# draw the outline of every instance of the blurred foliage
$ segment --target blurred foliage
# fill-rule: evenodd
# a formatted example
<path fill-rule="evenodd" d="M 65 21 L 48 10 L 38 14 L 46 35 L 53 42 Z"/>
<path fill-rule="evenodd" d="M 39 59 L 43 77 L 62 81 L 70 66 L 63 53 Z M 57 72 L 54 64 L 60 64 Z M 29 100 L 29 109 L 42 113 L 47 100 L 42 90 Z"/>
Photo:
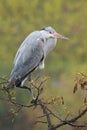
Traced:
<path fill-rule="evenodd" d="M 49 55 L 46 60 L 46 67 L 43 74 L 51 76 L 51 81 L 47 84 L 51 88 L 47 88 L 45 96 L 50 95 L 50 93 L 53 93 L 57 95 L 68 95 L 64 97 L 67 102 L 67 105 L 71 107 L 71 106 L 75 105 L 75 108 L 79 108 L 80 103 L 79 100 L 82 93 L 78 92 L 78 96 L 73 97 L 71 85 L 72 87 L 73 83 L 73 82 L 75 74 L 80 71 L 87 71 L 87 42 L 86 44 L 87 38 L 87 1 L 85 0 L 66 0 L 68 1 L 62 0 L 0 0 L 0 76 L 4 76 L 9 77 L 10 72 L 14 57 L 17 50 L 20 45 L 27 35 L 31 32 L 35 30 L 42 29 L 43 27 L 51 25 L 52 27 L 56 29 L 56 31 L 70 38 L 69 42 L 64 40 L 59 40 L 57 45 L 55 49 Z M 22 120 L 24 119 L 18 119 L 19 123 L 15 123 L 15 127 L 11 126 L 11 129 L 15 130 L 17 127 L 17 130 L 25 130 L 23 129 L 25 128 L 20 126 Z M 0 126 L 3 128 L 0 128 L 4 130 L 8 128 L 10 130 L 9 124 L 8 123 L 5 129 L 6 122 L 0 116 L 0 122 L 1 120 Z M 26 117 L 29 115 L 24 114 L 24 116 L 29 120 L 25 122 L 26 128 L 26 130 L 29 130 L 28 125 L 30 118 Z M 4 110 L 1 106 L 0 109 L 3 109 L 3 113 L 6 113 L 5 107 Z M 23 96 L 21 97 L 25 99 L 26 99 L 27 94 Z M 74 103 L 75 99 L 79 103 L 77 104 Z M 46 128 L 41 128 L 36 128 L 37 130 Z M 28 112 L 30 116 L 32 114 Z M 71 97 L 71 94 L 73 98 L 68 98 Z M 66 128 L 67 130 L 70 129 Z"/>
<path fill-rule="evenodd" d="M 15 0 L 10 0 L 4 1 L 6 0 L 1 0 L 0 3 L 0 50 L 1 48 L 0 54 L 0 58 L 1 58 L 0 62 L 4 64 L 2 68 L 4 72 L 5 67 L 12 64 L 14 56 L 18 48 L 26 36 L 32 31 L 43 28 L 43 27 L 51 25 L 53 27 L 60 33 L 61 33 L 69 37 L 71 39 L 68 41 L 63 40 L 58 42 L 60 43 L 56 46 L 55 51 L 51 53 L 46 61 L 46 72 L 54 71 L 57 72 L 61 70 L 67 70 L 67 68 L 77 65 L 84 64 L 86 63 L 87 56 L 86 53 L 86 46 L 87 48 L 86 42 L 87 36 L 86 38 L 87 33 L 86 28 L 87 18 L 86 7 L 87 3 L 86 0 L 75 1 L 67 0 L 67 2 L 63 0 L 53 0 L 55 1 L 49 0 L 51 1 L 43 0 L 45 1 L 39 0 L 30 1 L 24 0 L 19 1 Z M 54 68 L 54 64 L 55 62 L 56 66 Z M 50 61 L 50 65 L 49 67 L 49 63 Z M 9 73 L 9 69 L 8 67 L 8 71 Z"/>

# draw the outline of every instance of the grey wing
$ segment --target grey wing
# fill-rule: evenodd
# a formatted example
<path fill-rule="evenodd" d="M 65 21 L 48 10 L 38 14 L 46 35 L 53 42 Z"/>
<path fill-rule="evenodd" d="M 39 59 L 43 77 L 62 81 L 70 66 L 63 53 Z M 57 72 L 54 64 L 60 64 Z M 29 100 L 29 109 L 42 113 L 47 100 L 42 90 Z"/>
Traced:
<path fill-rule="evenodd" d="M 22 47 L 20 47 L 16 55 L 14 62 L 13 68 L 10 76 L 10 80 L 13 81 L 14 81 L 18 78 L 26 77 L 26 75 L 27 75 L 33 71 L 40 63 L 44 55 L 43 50 L 43 43 L 41 39 L 35 38 L 37 39 L 33 39 L 32 42 L 30 39 L 31 43 L 30 42 L 26 44 L 26 40 L 25 43 L 23 43 Z"/>

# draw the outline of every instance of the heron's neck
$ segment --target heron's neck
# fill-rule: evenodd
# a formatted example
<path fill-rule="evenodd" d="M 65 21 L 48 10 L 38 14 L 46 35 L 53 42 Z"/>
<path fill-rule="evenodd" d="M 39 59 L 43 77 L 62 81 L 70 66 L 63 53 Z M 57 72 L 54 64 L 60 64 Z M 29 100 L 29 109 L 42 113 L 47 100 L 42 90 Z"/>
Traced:
<path fill-rule="evenodd" d="M 49 37 L 45 34 L 47 33 L 43 31 L 39 31 L 41 32 L 41 35 L 43 39 L 44 53 L 45 58 L 46 56 L 56 45 L 57 39 L 52 37 Z"/>
<path fill-rule="evenodd" d="M 51 51 L 53 50 L 56 45 L 57 41 L 57 39 L 55 38 L 49 38 L 51 39 L 46 39 L 46 42 L 44 44 L 44 52 L 45 56 Z"/>

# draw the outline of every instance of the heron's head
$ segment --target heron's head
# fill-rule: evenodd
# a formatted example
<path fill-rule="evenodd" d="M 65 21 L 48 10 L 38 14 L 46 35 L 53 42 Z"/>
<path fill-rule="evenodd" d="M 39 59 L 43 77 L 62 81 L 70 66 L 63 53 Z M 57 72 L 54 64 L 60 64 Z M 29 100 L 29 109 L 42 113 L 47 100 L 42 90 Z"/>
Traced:
<path fill-rule="evenodd" d="M 68 38 L 56 32 L 55 29 L 54 29 L 50 26 L 43 28 L 42 30 L 46 31 L 48 36 L 48 37 L 52 37 L 58 39 L 64 39 L 68 40 Z"/>

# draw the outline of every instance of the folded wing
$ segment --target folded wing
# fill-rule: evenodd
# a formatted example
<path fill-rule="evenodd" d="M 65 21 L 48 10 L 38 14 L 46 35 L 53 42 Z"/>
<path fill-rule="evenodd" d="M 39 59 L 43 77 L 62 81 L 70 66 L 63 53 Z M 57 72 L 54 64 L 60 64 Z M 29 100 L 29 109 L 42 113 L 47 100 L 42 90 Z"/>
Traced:
<path fill-rule="evenodd" d="M 43 41 L 41 39 L 41 35 L 39 34 L 39 30 L 36 36 L 35 33 L 35 32 L 28 36 L 24 41 L 20 47 L 16 55 L 14 62 L 12 71 L 10 77 L 10 81 L 17 81 L 15 80 L 20 79 L 24 80 L 25 77 L 26 79 L 26 75 L 27 76 L 34 70 L 38 67 L 40 63 L 43 59 L 44 55 L 43 50 Z"/>

